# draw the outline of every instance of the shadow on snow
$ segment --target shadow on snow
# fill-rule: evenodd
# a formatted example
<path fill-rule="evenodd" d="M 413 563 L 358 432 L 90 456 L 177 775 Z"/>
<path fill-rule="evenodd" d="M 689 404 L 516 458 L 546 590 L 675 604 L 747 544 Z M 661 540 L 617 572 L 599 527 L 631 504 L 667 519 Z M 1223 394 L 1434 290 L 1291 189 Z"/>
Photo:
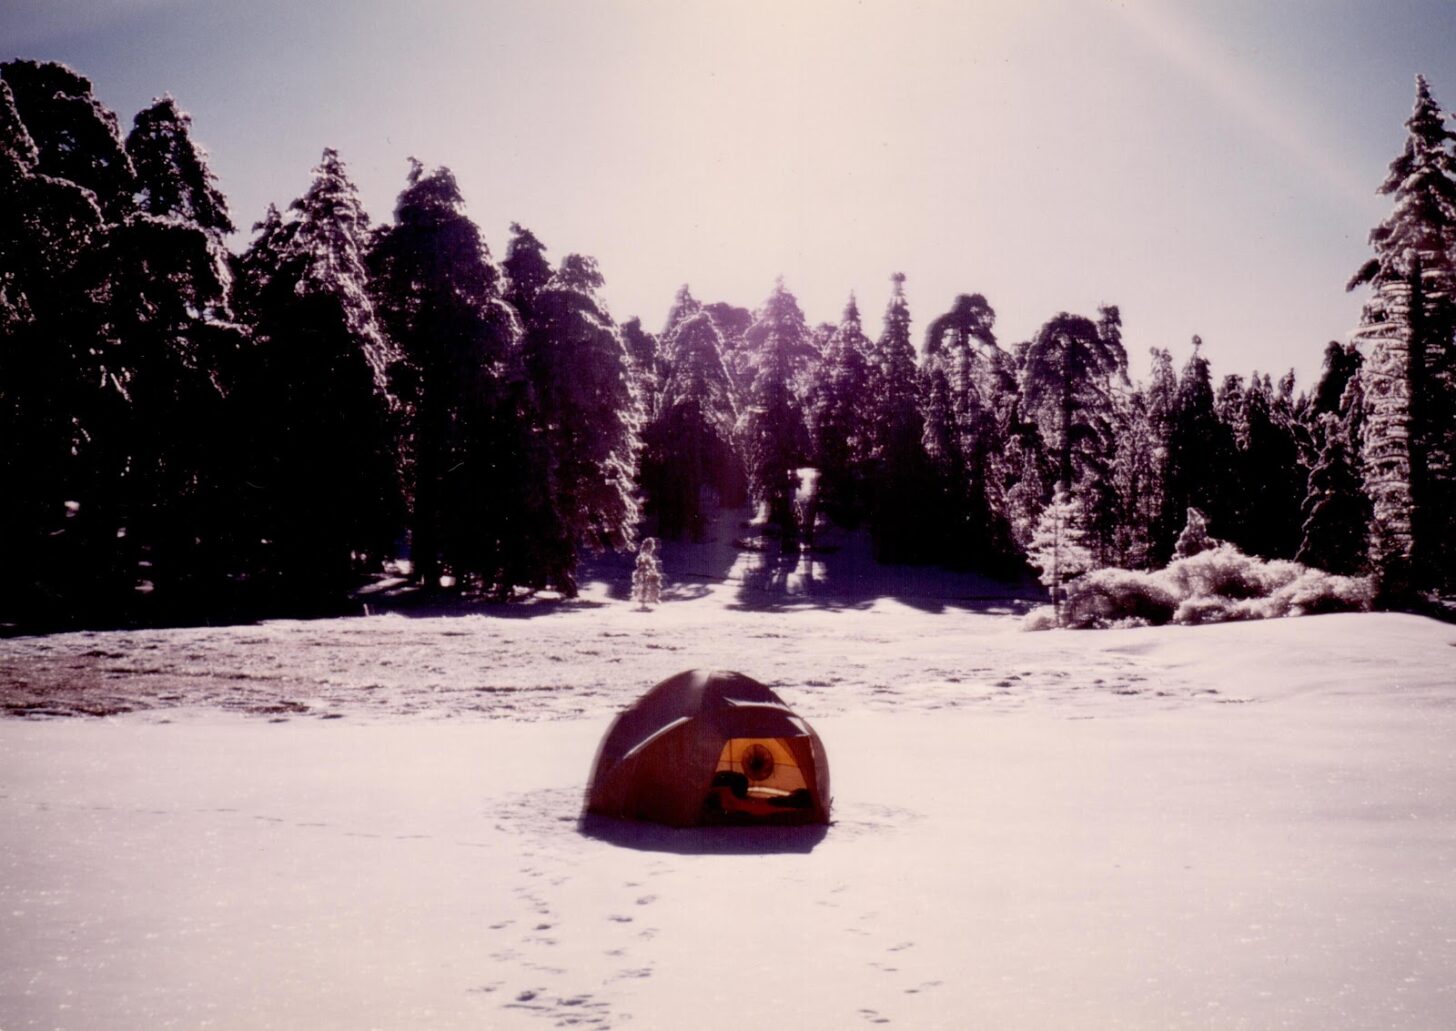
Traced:
<path fill-rule="evenodd" d="M 586 813 L 578 820 L 578 830 L 583 836 L 619 847 L 648 852 L 658 852 L 682 855 L 740 855 L 807 854 L 826 838 L 830 828 L 826 825 L 785 825 L 713 826 L 677 828 Z"/>

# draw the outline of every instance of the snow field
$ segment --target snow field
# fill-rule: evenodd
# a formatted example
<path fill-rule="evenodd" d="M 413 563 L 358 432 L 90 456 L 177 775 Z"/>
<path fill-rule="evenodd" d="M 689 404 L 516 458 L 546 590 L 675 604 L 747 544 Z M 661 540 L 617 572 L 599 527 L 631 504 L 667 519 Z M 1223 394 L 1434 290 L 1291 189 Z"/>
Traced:
<path fill-rule="evenodd" d="M 958 612 L 933 614 L 888 601 L 855 611 L 734 612 L 702 601 L 663 608 L 622 639 L 625 604 L 524 619 L 376 619 L 215 630 L 43 639 L 51 665 L 126 662 L 83 655 L 153 644 L 175 671 L 115 678 L 153 706 L 109 719 L 0 721 L 0 1027 L 735 1028 L 784 1018 L 811 1029 L 895 1024 L 917 1028 L 1448 1027 L 1456 1010 L 1456 732 L 1450 627 L 1405 616 L 1336 616 L 1195 628 L 1026 634 L 1008 619 Z M 751 835 L 576 824 L 584 781 L 609 715 L 664 671 L 737 655 L 748 672 L 779 672 L 785 697 L 813 720 L 831 754 L 837 821 L 827 831 L 784 829 Z M 285 714 L 220 711 L 214 676 L 178 703 L 157 703 L 149 677 L 186 681 L 190 653 L 219 673 L 262 666 L 262 639 L 284 685 L 318 665 L 326 637 L 359 631 L 378 645 L 337 644 L 338 670 Z M 387 706 L 349 685 L 409 639 L 441 669 L 437 712 L 401 686 Z M 466 708 L 470 664 L 533 651 L 522 669 L 476 665 L 476 679 L 538 678 L 548 717 Z M 1 670 L 21 678 L 32 642 L 6 642 Z M 569 684 L 595 677 L 599 686 L 568 706 Z"/>

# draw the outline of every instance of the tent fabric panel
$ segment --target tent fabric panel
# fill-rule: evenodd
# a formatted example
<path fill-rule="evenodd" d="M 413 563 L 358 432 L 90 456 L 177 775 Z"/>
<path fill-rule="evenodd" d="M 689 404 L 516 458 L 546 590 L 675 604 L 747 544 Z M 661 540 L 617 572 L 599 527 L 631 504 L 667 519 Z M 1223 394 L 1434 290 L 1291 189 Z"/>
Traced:
<path fill-rule="evenodd" d="M 702 708 L 707 709 L 746 704 L 766 704 L 786 707 L 781 699 L 767 686 L 740 673 L 725 671 L 712 671 L 707 673 L 702 689 Z"/>
<path fill-rule="evenodd" d="M 627 751 L 622 757 L 624 761 L 630 759 L 648 747 L 660 737 L 671 732 L 687 723 L 693 721 L 691 716 L 681 716 L 657 730 Z"/>
<path fill-rule="evenodd" d="M 630 808 L 633 818 L 653 820 L 674 826 L 690 826 L 700 822 L 702 806 L 717 755 L 712 739 L 703 735 L 700 721 L 692 721 L 658 738 L 641 752 L 631 787 Z"/>
<path fill-rule="evenodd" d="M 803 736 L 807 729 L 803 723 L 789 712 L 766 707 L 724 709 L 714 713 L 708 718 L 714 730 L 725 738 L 755 737 L 780 738 Z"/>
<path fill-rule="evenodd" d="M 815 802 L 817 822 L 828 822 L 832 801 L 828 766 L 822 742 L 812 731 L 808 736 L 786 739 L 785 744 L 795 756 L 798 767 Z"/>
<path fill-rule="evenodd" d="M 599 772 L 588 803 L 588 811 L 629 819 L 646 820 L 676 826 L 690 826 L 700 821 L 700 810 L 718 753 L 711 742 L 700 733 L 700 721 L 688 720 L 659 735 L 608 770 Z"/>
<path fill-rule="evenodd" d="M 594 768 L 601 770 L 614 764 L 666 724 L 680 717 L 697 715 L 701 708 L 702 682 L 705 678 L 701 671 L 686 671 L 658 684 L 618 715 L 605 736 L 599 749 Z"/>

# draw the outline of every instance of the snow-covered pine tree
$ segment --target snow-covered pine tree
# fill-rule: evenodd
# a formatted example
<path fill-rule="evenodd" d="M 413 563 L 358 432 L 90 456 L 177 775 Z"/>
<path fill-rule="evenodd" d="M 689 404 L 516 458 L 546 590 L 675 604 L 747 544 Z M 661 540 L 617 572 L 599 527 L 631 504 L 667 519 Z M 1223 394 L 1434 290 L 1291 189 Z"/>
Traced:
<path fill-rule="evenodd" d="M 702 305 L 692 294 L 689 285 L 685 283 L 679 287 L 670 306 L 662 332 L 658 335 L 663 345 L 664 358 L 670 363 L 672 359 L 672 341 L 677 328 L 685 321 L 702 310 Z"/>
<path fill-rule="evenodd" d="M 793 385 L 796 397 L 801 398 L 807 421 L 810 404 L 810 395 L 815 385 L 819 382 L 823 361 L 829 346 L 837 331 L 837 325 L 829 322 L 822 322 L 810 328 L 809 336 L 813 357 L 806 366 L 802 375 Z"/>
<path fill-rule="evenodd" d="M 799 485 L 798 471 L 808 456 L 809 442 L 799 398 L 794 393 L 793 385 L 815 359 L 808 327 L 797 301 L 779 279 L 745 334 L 743 348 L 751 381 L 740 417 L 740 437 L 744 445 L 752 497 L 762 507 L 767 524 L 788 540 L 796 537 L 798 530 L 794 501 Z"/>
<path fill-rule="evenodd" d="M 1036 423 L 1053 462 L 1055 477 L 1087 507 L 1083 523 L 1090 545 L 1102 564 L 1111 561 L 1117 515 L 1112 469 L 1115 447 L 1115 381 L 1126 378 L 1126 356 L 1115 328 L 1120 322 L 1115 309 L 1104 309 L 1104 328 L 1088 319 L 1063 312 L 1045 323 L 1023 354 L 1021 377 L 1021 409 Z"/>
<path fill-rule="evenodd" d="M 0 77 L 0 179 L 8 187 L 13 187 L 25 178 L 33 174 L 39 159 L 39 152 L 15 105 L 13 92 L 8 82 Z"/>
<path fill-rule="evenodd" d="M 133 128 L 126 141 L 126 148 L 135 169 L 138 209 L 148 214 L 187 221 L 221 239 L 235 230 L 225 200 L 205 159 L 205 152 L 192 141 L 190 134 L 191 116 L 179 109 L 171 95 L 164 95 L 135 117 Z"/>
<path fill-rule="evenodd" d="M 905 561 L 930 557 L 922 503 L 935 487 L 924 445 L 925 426 L 920 406 L 922 382 L 911 332 L 911 316 L 904 290 L 905 274 L 895 272 L 879 338 L 874 343 L 868 367 L 867 408 L 869 413 L 870 457 L 870 529 L 876 554 L 882 561 Z"/>
<path fill-rule="evenodd" d="M 386 389 L 388 370 L 398 356 L 381 325 L 369 289 L 367 253 L 372 241 L 370 223 L 355 186 L 336 150 L 325 147 L 308 191 L 290 204 L 295 230 L 289 246 L 304 262 L 296 292 L 302 294 L 325 292 L 339 298 L 349 333 L 355 337 L 381 391 Z"/>
<path fill-rule="evenodd" d="M 741 405 L 751 386 L 753 372 L 745 342 L 747 332 L 755 320 L 754 313 L 749 309 L 723 302 L 712 302 L 702 306 L 715 323 L 723 340 L 723 361 L 734 387 L 736 397 Z"/>
<path fill-rule="evenodd" d="M 819 469 L 818 490 L 821 508 L 828 517 L 843 526 L 858 526 L 866 507 L 865 491 L 872 446 L 868 356 L 871 346 L 862 329 L 857 303 L 851 294 L 839 324 L 827 344 L 807 401 L 814 464 Z"/>
<path fill-rule="evenodd" d="M 1175 544 L 1173 556 L 1177 559 L 1186 559 L 1205 551 L 1218 547 L 1222 542 L 1212 537 L 1209 533 L 1208 519 L 1202 511 L 1195 507 L 1189 507 L 1186 512 L 1184 525 Z"/>
<path fill-rule="evenodd" d="M 271 206 L 252 245 L 239 261 L 238 292 L 241 312 L 253 326 L 256 349 L 245 401 L 250 419 L 250 482 L 260 489 L 262 537 L 271 543 L 261 562 L 291 596 L 336 596 L 381 561 L 402 528 L 403 512 L 385 376 L 394 356 L 383 335 L 369 290 L 365 259 L 369 238 L 369 220 L 337 151 L 325 148 L 307 192 L 290 204 L 288 222 Z"/>
<path fill-rule="evenodd" d="M 1365 423 L 1365 402 L 1362 376 L 1358 373 L 1350 378 L 1340 399 L 1338 411 L 1339 425 L 1346 438 L 1355 467 L 1360 472 L 1363 484 L 1363 469 L 1361 457 Z M 1363 369 L 1363 356 L 1361 366 Z"/>
<path fill-rule="evenodd" d="M 92 593 L 97 559 L 85 552 L 110 546 L 99 524 L 93 536 L 84 531 L 97 509 L 74 510 L 66 503 L 94 494 L 90 463 L 91 414 L 102 391 L 91 310 L 78 269 L 90 266 L 89 256 L 104 222 L 93 191 L 42 170 L 40 151 L 19 113 L 8 79 L 16 70 L 0 65 L 0 193 L 6 200 L 0 204 L 0 482 L 4 483 L 5 501 L 0 507 L 0 538 L 12 542 L 8 573 L 14 589 L 0 597 L 0 618 L 42 622 L 67 616 L 64 611 Z"/>
<path fill-rule="evenodd" d="M 685 533 L 700 539 L 716 503 L 732 503 L 741 499 L 744 475 L 733 437 L 737 416 L 731 385 L 722 360 L 722 341 L 714 321 L 701 310 L 680 322 L 673 332 L 675 360 L 662 387 L 657 413 L 644 433 L 642 480 L 647 511 L 664 537 L 678 537 Z"/>
<path fill-rule="evenodd" d="M 282 264 L 296 226 L 292 221 L 286 223 L 276 204 L 269 202 L 262 218 L 251 226 L 253 239 L 233 263 L 233 273 L 236 279 L 233 303 L 241 317 L 250 318 L 254 315 L 253 308 L 257 294 L 261 291 L 274 270 Z"/>
<path fill-rule="evenodd" d="M 692 294 L 689 284 L 684 283 L 676 291 L 661 332 L 657 335 L 656 368 L 658 383 L 664 383 L 671 375 L 675 360 L 676 336 L 679 327 L 686 321 L 702 311 L 702 305 Z M 724 359 L 722 341 L 720 336 L 719 344 L 720 360 Z M 650 414 L 656 409 L 648 409 Z"/>
<path fill-rule="evenodd" d="M 1007 516 L 1006 490 L 1011 476 L 1006 464 L 1007 440 L 1017 401 L 1016 378 L 1013 359 L 997 346 L 994 332 L 995 312 L 981 294 L 957 296 L 950 310 L 933 321 L 926 332 L 924 368 L 930 384 L 926 400 L 927 451 L 943 484 L 938 493 L 944 500 L 942 557 L 954 565 L 969 565 L 993 574 L 1008 572 L 1019 560 Z M 939 425 L 949 418 L 949 427 Z"/>
<path fill-rule="evenodd" d="M 475 225 L 464 213 L 464 203 L 454 176 L 444 167 L 427 174 L 416 160 L 398 199 L 393 222 L 376 233 L 367 259 L 376 311 L 399 356 L 390 373 L 391 388 L 402 407 L 405 483 L 414 577 L 432 587 L 447 568 L 459 583 L 472 575 L 503 590 L 540 573 L 522 543 L 551 485 L 543 464 L 537 463 L 519 351 L 522 331 L 518 314 L 501 296 L 501 275 Z"/>
<path fill-rule="evenodd" d="M 1244 460 L 1246 452 L 1247 428 L 1245 424 L 1247 392 L 1244 377 L 1238 374 L 1226 374 L 1215 393 L 1214 411 L 1220 431 L 1219 438 L 1226 447 L 1227 474 L 1223 487 L 1218 517 L 1220 526 L 1227 532 L 1230 538 L 1242 544 L 1246 534 L 1251 528 L 1251 512 L 1253 505 Z M 1259 375 L 1255 372 L 1255 387 Z"/>
<path fill-rule="evenodd" d="M 632 594 L 642 610 L 646 611 L 660 603 L 660 594 L 662 578 L 662 569 L 657 554 L 658 541 L 654 538 L 648 537 L 641 542 L 635 564 L 632 580 Z"/>
<path fill-rule="evenodd" d="M 28 243 L 26 227 L 16 203 L 23 201 L 27 186 L 33 179 L 39 152 L 19 116 L 9 85 L 0 78 L 0 190 L 10 201 L 0 215 L 0 331 L 7 339 L 34 316 L 27 295 L 24 270 L 16 259 Z"/>
<path fill-rule="evenodd" d="M 644 417 L 649 420 L 655 414 L 659 392 L 662 384 L 658 369 L 658 342 L 655 335 L 643 329 L 640 319 L 635 316 L 621 323 L 620 330 L 629 361 L 635 391 L 640 401 Z"/>
<path fill-rule="evenodd" d="M 1291 367 L 1281 377 L 1277 385 L 1277 392 L 1269 394 L 1273 399 L 1273 409 L 1278 420 L 1282 423 L 1292 418 L 1297 419 L 1302 415 L 1308 404 L 1307 396 L 1296 394 L 1297 377 L 1295 369 Z M 1265 386 L 1269 386 L 1269 375 L 1265 374 Z"/>
<path fill-rule="evenodd" d="M 1041 572 L 1040 579 L 1051 593 L 1056 625 L 1062 625 L 1062 605 L 1067 581 L 1098 567 L 1092 551 L 1085 543 L 1085 532 L 1082 521 L 1084 506 L 1067 492 L 1064 484 L 1058 484 L 1051 501 L 1042 512 L 1027 552 L 1027 561 Z"/>
<path fill-rule="evenodd" d="M 948 372 L 943 363 L 931 363 L 925 368 L 922 415 L 924 448 L 933 486 L 920 517 L 925 535 L 935 542 L 930 550 L 933 560 L 945 564 L 964 564 L 963 522 L 968 508 L 966 500 L 969 482 L 968 465 L 957 421 Z"/>
<path fill-rule="evenodd" d="M 724 340 L 725 348 L 741 347 L 745 335 L 754 322 L 754 313 L 747 308 L 721 301 L 705 303 L 702 308 L 714 321 Z"/>
<path fill-rule="evenodd" d="M 20 60 L 0 63 L 0 122 L 3 126 L 5 202 L 0 207 L 4 235 L 0 277 L 5 292 L 0 304 L 0 325 L 19 331 L 23 325 L 35 332 L 34 345 L 13 343 L 0 358 L 12 362 L 12 375 L 23 375 L 27 364 L 49 365 L 52 390 L 34 382 L 27 394 L 74 426 L 75 448 L 83 451 L 90 431 L 88 405 L 107 392 L 88 289 L 97 274 L 93 259 L 106 224 L 131 212 L 134 174 L 113 114 L 93 96 L 90 81 L 58 63 Z M 15 380 L 0 380 L 0 390 L 16 387 Z"/>
<path fill-rule="evenodd" d="M 151 584 L 153 605 L 197 605 L 200 593 L 220 589 L 231 571 L 233 541 L 246 530 L 236 524 L 236 501 L 245 479 L 236 461 L 239 431 L 225 398 L 237 380 L 246 335 L 232 320 L 229 299 L 231 279 L 223 237 L 233 227 L 202 150 L 190 140 L 189 119 L 168 99 L 140 113 L 124 145 L 128 167 L 145 170 L 126 179 L 135 196 L 112 204 L 113 218 L 102 230 L 86 274 L 89 318 L 98 329 L 91 346 L 101 358 L 104 384 L 92 437 L 107 518 L 114 523 L 117 587 Z M 105 165 L 113 163 L 108 138 Z"/>
<path fill-rule="evenodd" d="M 1149 410 L 1150 402 L 1147 390 L 1139 387 L 1118 402 L 1116 422 L 1117 427 L 1112 479 L 1117 494 L 1118 506 L 1113 550 L 1119 565 L 1136 570 L 1152 566 L 1153 532 L 1160 515 L 1161 499 L 1161 462 L 1162 448 Z"/>
<path fill-rule="evenodd" d="M 1202 353 L 1201 338 L 1193 337 L 1194 351 L 1182 372 L 1171 411 L 1164 475 L 1163 523 L 1155 543 L 1160 564 L 1172 554 L 1187 508 L 1195 507 L 1204 512 L 1220 527 L 1233 524 L 1231 500 L 1235 497 L 1233 465 L 1236 445 L 1231 430 L 1218 418 L 1208 362 Z"/>
<path fill-rule="evenodd" d="M 1288 399 L 1274 393 L 1270 377 L 1255 373 L 1240 399 L 1240 412 L 1237 419 L 1237 467 L 1242 509 L 1239 522 L 1231 525 L 1227 536 L 1248 553 L 1268 558 L 1292 558 L 1300 545 L 1303 520 L 1301 509 L 1306 493 L 1308 469 L 1302 460 L 1298 421 L 1293 418 Z"/>
<path fill-rule="evenodd" d="M 1246 411 L 1246 396 L 1247 390 L 1243 376 L 1238 374 L 1226 374 L 1215 394 L 1214 410 L 1217 417 L 1237 445 L 1242 445 L 1247 433 L 1247 428 L 1244 422 Z M 1259 386 L 1259 374 L 1254 372 L 1254 388 Z"/>
<path fill-rule="evenodd" d="M 1177 529 L 1167 530 L 1172 519 L 1167 510 L 1167 482 L 1169 445 L 1178 391 L 1178 384 L 1170 350 L 1150 347 L 1151 367 L 1149 379 L 1140 392 L 1144 399 L 1146 425 L 1151 467 L 1142 478 L 1143 501 L 1135 507 L 1140 515 L 1133 516 L 1124 498 L 1124 522 L 1129 524 L 1135 519 L 1142 519 L 1142 525 L 1135 533 L 1143 539 L 1137 549 L 1141 557 L 1135 560 L 1139 567 L 1154 567 L 1167 561 Z"/>
<path fill-rule="evenodd" d="M 871 425 L 876 451 L 885 451 L 896 424 L 902 421 L 918 423 L 920 419 L 918 401 L 921 386 L 911 328 L 911 317 L 904 291 L 906 275 L 896 272 L 891 278 L 892 290 L 883 318 L 881 333 L 871 347 L 867 364 L 868 386 L 867 402 L 872 414 Z"/>
<path fill-rule="evenodd" d="M 619 332 L 598 293 L 605 282 L 594 259 L 569 253 L 553 276 L 535 295 L 524 345 L 524 360 L 552 473 L 554 526 L 546 538 L 565 543 L 565 548 L 550 551 L 549 579 L 569 596 L 574 595 L 577 548 L 622 550 L 630 545 L 639 514 L 635 486 L 640 444 L 641 410 L 633 389 L 629 358 Z"/>
<path fill-rule="evenodd" d="M 1368 448 L 1383 454 L 1365 462 L 1375 514 L 1374 552 L 1402 567 L 1409 555 L 1414 588 L 1456 586 L 1456 160 L 1450 148 L 1455 137 L 1423 77 L 1417 76 L 1415 102 L 1403 151 L 1393 162 L 1379 192 L 1394 199 L 1391 214 L 1369 234 L 1375 256 L 1357 272 L 1349 287 L 1369 284 L 1373 289 L 1358 337 L 1370 341 L 1366 395 L 1373 417 L 1366 427 Z M 1403 426 L 1385 414 L 1373 414 L 1400 400 L 1388 387 L 1402 359 L 1406 365 L 1404 398 L 1407 408 Z M 1388 588 L 1399 583 L 1405 572 L 1377 564 L 1377 571 Z M 1409 495 L 1409 515 L 1397 517 L 1390 511 L 1398 495 Z M 1399 473 L 1392 454 L 1404 449 L 1409 472 Z M 1399 489 L 1386 481 L 1393 475 L 1406 475 L 1409 483 Z M 1385 436 L 1389 432 L 1406 434 L 1405 445 Z M 1377 357 L 1377 349 L 1404 353 Z M 1410 537 L 1408 548 L 1403 527 L 1408 520 Z M 1383 288 L 1399 283 L 1397 293 Z"/>
<path fill-rule="evenodd" d="M 1370 348 L 1360 371 L 1359 382 L 1364 416 L 1360 458 L 1364 474 L 1364 487 L 1371 504 L 1369 556 L 1379 595 L 1391 602 L 1403 602 L 1415 584 L 1413 512 L 1414 508 L 1411 433 L 1412 357 L 1410 353 L 1409 283 L 1396 278 L 1377 283 L 1374 297 L 1367 303 L 1357 337 Z"/>
<path fill-rule="evenodd" d="M 1040 434 L 1033 422 L 1018 416 L 1008 440 L 1001 465 L 1006 469 L 1011 482 L 1006 491 L 1006 516 L 1015 545 L 1023 552 L 1029 546 L 1042 510 L 1049 501 L 1055 476 L 1055 470 Z"/>
<path fill-rule="evenodd" d="M 1340 412 L 1342 398 L 1350 381 L 1357 376 L 1363 359 L 1354 343 L 1345 344 L 1332 340 L 1326 346 L 1321 375 L 1309 402 L 1308 416 L 1316 425 L 1323 414 Z"/>
<path fill-rule="evenodd" d="M 502 269 L 506 277 L 503 296 L 518 312 L 524 324 L 529 325 L 533 316 L 535 297 L 552 277 L 553 270 L 544 253 L 547 248 L 532 232 L 518 223 L 512 222 L 511 235 Z"/>
<path fill-rule="evenodd" d="M 1178 382 L 1173 366 L 1171 353 L 1168 349 L 1149 348 L 1152 361 L 1151 373 L 1146 389 L 1149 422 L 1155 438 L 1161 447 L 1166 448 L 1177 400 Z"/>
<path fill-rule="evenodd" d="M 1277 558 L 1293 558 L 1303 537 L 1303 504 L 1309 481 L 1309 471 L 1319 456 L 1319 450 L 1302 414 L 1308 400 L 1294 396 L 1294 369 L 1289 368 L 1270 391 L 1270 377 L 1265 373 L 1261 391 L 1268 399 L 1268 429 L 1270 433 L 1270 454 L 1267 467 L 1271 472 L 1267 484 L 1268 497 L 1273 498 L 1278 512 L 1277 530 L 1271 536 Z M 1259 450 L 1259 428 L 1251 422 L 1251 446 Z"/>
<path fill-rule="evenodd" d="M 993 448 L 1005 420 L 999 417 L 1015 402 L 1016 384 L 1013 362 L 998 346 L 994 332 L 996 314 L 983 295 L 958 295 L 950 310 L 933 320 L 927 329 L 925 344 L 925 367 L 944 370 L 959 431 L 965 438 L 990 438 Z"/>
<path fill-rule="evenodd" d="M 1308 477 L 1308 488 L 1303 510 L 1302 540 L 1296 558 L 1299 562 L 1341 575 L 1358 575 L 1367 567 L 1368 557 L 1367 541 L 1371 512 L 1347 437 L 1336 412 L 1320 414 L 1320 436 L 1324 445 Z"/>
<path fill-rule="evenodd" d="M 0 75 L 11 88 L 14 105 L 38 153 L 34 173 L 67 181 L 92 192 L 94 202 L 109 221 L 118 221 L 134 210 L 135 172 L 122 140 L 116 115 L 95 97 L 90 80 L 60 63 L 17 59 L 0 65 Z"/>
<path fill-rule="evenodd" d="M 7 202 L 0 206 L 0 333 L 7 344 L 0 351 L 0 395 L 18 404 L 22 395 L 35 401 L 38 413 L 48 410 L 64 421 L 70 420 L 60 396 L 49 392 L 43 381 L 20 383 L 47 362 L 59 363 L 46 375 L 51 388 L 60 388 L 65 380 L 95 381 L 94 359 L 90 328 L 75 327 L 83 339 L 75 340 L 76 352 L 63 354 L 71 342 L 64 338 L 60 321 L 83 306 L 74 277 L 104 221 L 93 192 L 72 181 L 50 174 L 42 167 L 40 151 L 21 117 L 8 81 L 0 77 L 0 184 Z M 24 439 L 7 435 L 7 442 Z"/>

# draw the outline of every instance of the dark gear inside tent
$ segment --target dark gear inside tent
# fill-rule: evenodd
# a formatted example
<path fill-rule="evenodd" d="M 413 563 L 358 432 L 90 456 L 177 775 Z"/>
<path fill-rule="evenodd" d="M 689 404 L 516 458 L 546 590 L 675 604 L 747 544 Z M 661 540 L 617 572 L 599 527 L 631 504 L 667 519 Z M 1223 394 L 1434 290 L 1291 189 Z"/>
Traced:
<path fill-rule="evenodd" d="M 588 813 L 681 826 L 708 824 L 799 824 L 828 823 L 831 799 L 828 764 L 822 743 L 812 728 L 767 687 L 740 673 L 695 670 L 683 672 L 658 684 L 617 717 L 600 745 L 587 791 L 586 808 Z"/>

